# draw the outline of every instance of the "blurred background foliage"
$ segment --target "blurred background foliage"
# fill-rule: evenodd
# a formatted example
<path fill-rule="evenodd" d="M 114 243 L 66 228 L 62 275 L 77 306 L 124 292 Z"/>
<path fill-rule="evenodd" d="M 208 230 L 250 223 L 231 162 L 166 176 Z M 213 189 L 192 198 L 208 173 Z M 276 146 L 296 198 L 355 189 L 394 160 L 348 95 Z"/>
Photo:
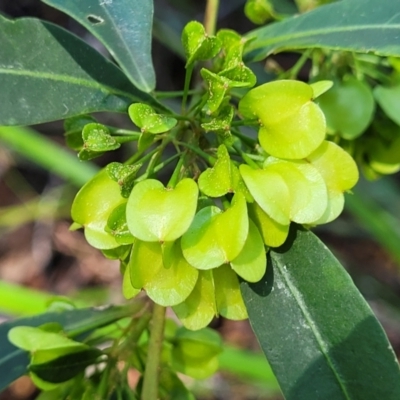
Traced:
<path fill-rule="evenodd" d="M 126 146 L 91 162 L 82 162 L 65 146 L 63 122 L 53 122 L 28 128 L 0 128 L 0 317 L 3 321 L 14 316 L 29 315 L 43 312 L 49 299 L 54 295 L 69 296 L 79 305 L 94 305 L 123 302 L 118 263 L 104 258 L 99 252 L 88 245 L 80 231 L 69 232 L 71 202 L 79 187 L 91 177 L 101 166 L 113 161 L 127 159 L 130 147 Z M 400 199 L 399 173 L 373 182 L 362 179 L 352 194 L 347 196 L 345 213 L 337 220 L 316 230 L 317 234 L 335 254 L 347 269 L 384 327 L 396 353 L 400 355 Z M 279 389 L 247 322 L 216 320 L 212 324 L 223 336 L 228 346 L 221 357 L 221 371 L 209 380 L 197 382 L 188 381 L 199 399 L 280 399 Z M 180 42 L 180 31 L 189 20 L 203 20 L 205 1 L 191 0 L 155 0 L 153 58 L 156 71 L 158 91 L 182 89 L 184 80 L 183 51 Z M 0 13 L 10 17 L 38 17 L 62 26 L 80 36 L 103 54 L 107 53 L 96 39 L 74 20 L 36 0 L 0 0 Z M 244 0 L 221 0 L 219 27 L 236 29 L 240 34 L 256 27 L 243 15 Z M 22 378 L 0 395 L 0 400 L 25 399 L 35 398 L 35 389 L 27 378 Z M 285 70 L 296 64 L 299 55 L 285 53 L 268 58 L 267 65 L 279 65 Z M 101 115 L 96 116 L 101 122 L 123 128 L 129 126 L 129 119 L 123 115 Z M 265 63 L 253 64 L 254 70 L 268 80 L 271 72 L 267 72 Z M 300 78 L 307 79 L 307 63 L 300 73 Z"/>

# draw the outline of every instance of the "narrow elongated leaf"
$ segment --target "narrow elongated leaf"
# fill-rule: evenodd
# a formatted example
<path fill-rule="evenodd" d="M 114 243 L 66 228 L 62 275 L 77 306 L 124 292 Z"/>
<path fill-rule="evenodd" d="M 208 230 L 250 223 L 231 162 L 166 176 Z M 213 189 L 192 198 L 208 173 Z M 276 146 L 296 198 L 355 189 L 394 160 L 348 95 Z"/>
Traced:
<path fill-rule="evenodd" d="M 117 61 L 124 72 L 137 87 L 147 93 L 155 88 L 155 76 L 151 56 L 151 44 L 153 9 L 153 0 L 120 0 L 116 1 L 110 0 L 41 0 L 44 2 L 66 13 L 78 21 L 103 43 Z"/>
<path fill-rule="evenodd" d="M 14 327 L 22 325 L 27 326 L 38 326 L 50 322 L 57 322 L 63 326 L 64 331 L 74 336 L 81 334 L 111 323 L 122 318 L 133 314 L 143 307 L 139 302 L 134 305 L 109 307 L 102 310 L 93 308 L 72 310 L 59 313 L 47 313 L 32 317 L 22 318 L 6 323 L 0 324 L 0 392 L 16 379 L 26 373 L 29 360 L 26 352 L 16 347 L 9 342 L 7 336 L 10 329 Z M 136 310 L 131 307 L 138 307 Z"/>
<path fill-rule="evenodd" d="M 373 52 L 380 55 L 389 56 L 400 56 L 400 43 L 398 39 L 400 32 L 400 2 L 391 0 L 343 0 L 336 3 L 323 6 L 300 16 L 296 16 L 249 32 L 246 38 L 252 38 L 245 50 L 247 61 L 261 60 L 269 54 L 288 49 L 321 48 L 359 52 Z"/>
<path fill-rule="evenodd" d="M 0 16 L 0 41 L 1 45 L 0 58 L 0 125 L 26 125 L 61 119 L 81 114 L 99 111 L 125 112 L 132 102 L 145 102 L 155 104 L 155 100 L 149 95 L 135 88 L 121 70 L 80 39 L 62 28 L 46 22 L 30 18 L 25 18 L 13 21 Z"/>
<path fill-rule="evenodd" d="M 286 400 L 300 400 L 353 399 L 374 400 L 378 399 L 395 400 L 400 398 L 400 370 L 393 351 L 381 326 L 343 268 L 326 247 L 311 232 L 295 228 L 291 233 L 285 245 L 275 251 L 271 251 L 266 276 L 257 284 L 242 283 L 242 292 L 252 326 L 278 380 Z"/>

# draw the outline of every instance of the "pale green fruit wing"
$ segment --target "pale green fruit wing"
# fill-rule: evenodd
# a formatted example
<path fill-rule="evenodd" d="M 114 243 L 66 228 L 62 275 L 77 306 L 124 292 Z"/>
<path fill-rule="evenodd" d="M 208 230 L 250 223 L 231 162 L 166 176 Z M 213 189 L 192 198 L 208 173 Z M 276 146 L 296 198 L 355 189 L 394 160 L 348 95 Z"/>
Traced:
<path fill-rule="evenodd" d="M 222 265 L 222 266 L 212 271 L 214 279 L 215 291 L 215 296 L 218 314 L 219 314 L 226 318 L 234 320 L 241 320 L 247 318 L 247 313 L 240 290 L 238 278 L 236 274 L 229 265 Z"/>
<path fill-rule="evenodd" d="M 196 183 L 192 179 L 186 178 L 179 182 L 174 189 L 165 188 L 161 182 L 153 179 L 149 179 L 139 182 L 133 189 L 128 200 L 127 209 L 127 222 L 129 229 L 134 236 L 144 241 L 173 241 L 180 237 L 189 227 L 194 217 L 197 205 L 198 193 L 198 188 Z"/>
<path fill-rule="evenodd" d="M 182 323 L 187 329 L 196 330 L 206 327 L 217 313 L 215 299 L 215 294 L 213 277 L 211 271 L 199 271 L 198 279 L 194 288 L 190 295 L 180 304 L 172 307 L 174 311 Z"/>
<path fill-rule="evenodd" d="M 244 246 L 242 250 L 236 258 L 231 261 L 231 267 L 239 276 L 249 282 L 257 282 L 264 276 L 267 266 L 266 253 L 262 237 L 255 224 L 249 219 L 249 233 Z"/>
<path fill-rule="evenodd" d="M 289 189 L 285 181 L 280 174 L 272 171 L 257 170 L 243 164 L 239 168 L 242 177 L 249 191 L 259 205 L 269 216 L 280 224 L 285 225 L 289 225 L 290 221 L 290 194 Z"/>

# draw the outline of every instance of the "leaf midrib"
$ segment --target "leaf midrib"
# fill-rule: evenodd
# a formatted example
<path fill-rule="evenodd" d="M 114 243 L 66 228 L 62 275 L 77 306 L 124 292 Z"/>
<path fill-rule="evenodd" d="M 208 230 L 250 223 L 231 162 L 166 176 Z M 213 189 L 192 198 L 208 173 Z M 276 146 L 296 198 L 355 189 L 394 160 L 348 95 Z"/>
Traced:
<path fill-rule="evenodd" d="M 374 25 L 369 24 L 367 25 L 354 25 L 346 27 L 322 28 L 320 29 L 308 30 L 296 33 L 295 32 L 291 32 L 285 35 L 281 35 L 276 37 L 272 37 L 267 39 L 256 42 L 258 44 L 251 47 L 251 42 L 246 50 L 246 53 L 256 50 L 261 47 L 272 45 L 289 39 L 293 41 L 293 40 L 309 36 L 323 35 L 335 33 L 339 33 L 355 31 L 359 31 L 367 29 L 375 30 L 382 29 L 396 29 L 400 30 L 400 24 L 392 25 L 389 26 L 380 24 L 378 25 L 374 24 Z M 247 38 L 252 38 L 254 37 L 251 33 Z"/>
<path fill-rule="evenodd" d="M 75 85 L 82 86 L 93 89 L 97 89 L 106 94 L 113 94 L 122 96 L 127 97 L 134 100 L 136 99 L 132 94 L 110 87 L 111 86 L 96 83 L 96 82 L 74 77 L 68 75 L 51 73 L 23 69 L 13 70 L 4 68 L 0 68 L 0 74 L 9 75 L 23 76 L 27 76 L 32 77 L 38 79 L 43 79 L 62 82 L 69 83 Z"/>
<path fill-rule="evenodd" d="M 319 347 L 321 352 L 324 356 L 338 383 L 346 399 L 351 400 L 351 398 L 344 384 L 341 379 L 339 374 L 335 367 L 334 363 L 330 356 L 328 351 L 328 347 L 325 342 L 321 333 L 316 325 L 313 321 L 312 317 L 308 311 L 301 294 L 296 288 L 295 284 L 293 284 L 291 280 L 288 272 L 283 268 L 281 268 L 280 260 L 275 257 L 273 257 L 275 261 L 275 265 L 279 270 L 288 288 L 299 307 Z"/>

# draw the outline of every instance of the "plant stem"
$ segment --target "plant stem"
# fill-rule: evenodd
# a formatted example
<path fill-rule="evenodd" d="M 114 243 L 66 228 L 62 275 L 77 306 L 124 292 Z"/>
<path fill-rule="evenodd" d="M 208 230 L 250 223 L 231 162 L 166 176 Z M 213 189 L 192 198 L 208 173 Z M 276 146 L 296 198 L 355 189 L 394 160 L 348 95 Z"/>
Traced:
<path fill-rule="evenodd" d="M 168 188 L 174 188 L 179 180 L 179 178 L 181 171 L 182 167 L 184 164 L 185 157 L 186 155 L 186 151 L 183 155 L 182 153 L 181 155 L 176 166 L 172 175 L 167 185 Z"/>
<path fill-rule="evenodd" d="M 249 166 L 255 169 L 259 169 L 260 168 L 257 164 L 257 163 L 247 156 L 247 154 L 242 151 L 238 145 L 234 144 L 232 146 L 235 150 Z"/>
<path fill-rule="evenodd" d="M 182 114 L 185 114 L 186 110 L 187 97 L 188 97 L 191 79 L 194 67 L 194 64 L 192 63 L 187 66 L 185 76 L 184 89 L 182 103 Z"/>
<path fill-rule="evenodd" d="M 219 5 L 219 0 L 207 0 L 207 4 L 206 6 L 204 22 L 205 30 L 208 35 L 214 35 L 216 30 L 216 25 L 218 13 Z"/>
<path fill-rule="evenodd" d="M 161 353 L 163 341 L 165 317 L 166 308 L 155 303 L 153 311 L 153 315 L 151 323 L 151 332 L 148 349 L 146 368 L 144 373 L 143 386 L 141 400 L 158 400 L 159 380 L 159 372 Z"/>

